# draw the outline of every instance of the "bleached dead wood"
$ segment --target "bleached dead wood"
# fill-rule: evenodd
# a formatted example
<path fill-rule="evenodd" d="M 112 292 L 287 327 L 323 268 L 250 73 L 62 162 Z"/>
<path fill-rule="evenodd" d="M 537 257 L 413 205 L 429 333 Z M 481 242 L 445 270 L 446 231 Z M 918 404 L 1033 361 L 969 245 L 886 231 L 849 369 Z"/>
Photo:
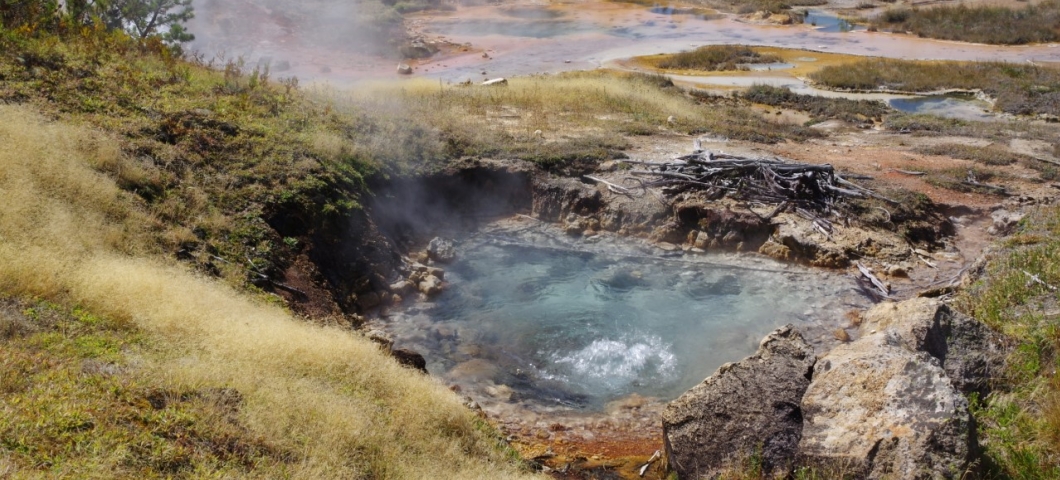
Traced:
<path fill-rule="evenodd" d="M 924 263 L 928 266 L 932 268 L 937 268 L 937 264 L 927 259 L 927 255 L 921 253 L 916 250 L 918 249 L 912 249 L 911 251 L 915 257 Z"/>
<path fill-rule="evenodd" d="M 872 271 L 859 262 L 856 265 L 862 275 L 870 281 L 874 286 L 880 290 L 885 297 L 889 297 L 890 293 L 890 290 L 887 285 L 883 283 L 880 279 L 873 274 Z"/>
<path fill-rule="evenodd" d="M 1031 282 L 1036 283 L 1043 286 L 1051 291 L 1057 291 L 1058 289 L 1057 287 L 1047 283 L 1042 280 L 1038 275 L 1030 273 L 1026 270 L 1022 270 L 1030 279 Z"/>
<path fill-rule="evenodd" d="M 584 175 L 584 178 L 600 183 L 608 187 L 609 191 L 625 195 L 629 195 L 630 193 L 629 189 L 618 185 L 603 179 L 589 175 Z"/>
<path fill-rule="evenodd" d="M 639 476 L 642 477 L 646 474 L 647 471 L 653 463 L 661 458 L 661 451 L 656 450 L 646 463 L 640 468 L 639 472 Z"/>

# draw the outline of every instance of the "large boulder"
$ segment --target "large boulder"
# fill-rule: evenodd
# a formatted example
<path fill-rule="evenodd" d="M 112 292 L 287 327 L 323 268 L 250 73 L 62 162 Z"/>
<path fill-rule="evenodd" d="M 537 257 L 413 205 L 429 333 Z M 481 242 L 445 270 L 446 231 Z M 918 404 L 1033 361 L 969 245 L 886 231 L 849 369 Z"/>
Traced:
<path fill-rule="evenodd" d="M 982 398 L 988 395 L 992 377 L 998 374 L 1003 367 L 1004 355 L 1001 349 L 1001 336 L 979 321 L 954 311 L 939 300 L 931 298 L 916 298 L 897 303 L 883 303 L 866 312 L 861 327 L 862 332 L 887 332 L 897 336 L 905 347 L 911 350 L 924 352 L 938 359 L 949 378 L 956 388 L 965 394 L 976 393 Z"/>
<path fill-rule="evenodd" d="M 760 453 L 766 472 L 783 472 L 788 469 L 795 455 L 803 426 L 803 415 L 799 404 L 808 385 L 815 358 L 813 349 L 790 324 L 766 336 L 755 354 L 739 362 L 722 366 L 714 374 L 667 405 L 663 414 L 664 442 L 669 465 L 682 478 L 697 478 L 714 475 L 730 462 Z"/>
<path fill-rule="evenodd" d="M 814 467 L 826 476 L 839 475 L 873 479 L 884 478 L 918 479 L 961 478 L 968 470 L 975 447 L 973 420 L 969 413 L 967 400 L 952 384 L 937 359 L 925 353 L 911 351 L 893 331 L 876 333 L 836 348 L 816 363 L 813 379 L 802 400 L 802 411 L 805 418 L 799 449 L 799 464 Z"/>

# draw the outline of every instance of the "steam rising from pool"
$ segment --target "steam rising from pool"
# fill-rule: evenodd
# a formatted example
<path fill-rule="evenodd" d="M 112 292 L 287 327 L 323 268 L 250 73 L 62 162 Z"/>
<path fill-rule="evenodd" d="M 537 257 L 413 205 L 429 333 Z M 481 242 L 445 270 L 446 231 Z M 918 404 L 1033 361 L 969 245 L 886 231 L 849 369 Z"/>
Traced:
<path fill-rule="evenodd" d="M 399 347 L 412 348 L 426 355 L 429 371 L 484 401 L 520 403 L 532 408 L 538 406 L 598 410 L 610 401 L 633 394 L 670 400 L 702 380 L 725 362 L 736 361 L 753 352 L 762 336 L 786 322 L 814 328 L 839 323 L 853 285 L 848 278 L 776 263 L 756 256 L 669 254 L 614 238 L 598 237 L 578 242 L 537 230 L 502 235 L 482 235 L 462 242 L 460 258 L 445 271 L 450 288 L 433 301 L 393 317 L 387 325 Z"/>

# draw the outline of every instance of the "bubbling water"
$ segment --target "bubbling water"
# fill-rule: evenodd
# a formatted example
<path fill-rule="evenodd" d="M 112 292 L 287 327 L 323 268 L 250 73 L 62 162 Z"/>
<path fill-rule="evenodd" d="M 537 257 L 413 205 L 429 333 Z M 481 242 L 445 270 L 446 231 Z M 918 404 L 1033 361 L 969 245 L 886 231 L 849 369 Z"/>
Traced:
<path fill-rule="evenodd" d="M 550 352 L 553 367 L 547 369 L 557 372 L 548 376 L 576 386 L 588 392 L 614 392 L 626 390 L 639 383 L 641 378 L 648 377 L 665 381 L 674 377 L 676 371 L 677 361 L 671 345 L 664 342 L 659 336 L 633 333 L 617 339 L 597 339 L 582 349 L 571 352 Z"/>
<path fill-rule="evenodd" d="M 667 400 L 675 397 L 729 361 L 735 361 L 753 352 L 762 336 L 786 322 L 819 329 L 840 323 L 846 302 L 851 302 L 852 282 L 845 278 L 746 255 L 688 255 L 663 258 L 643 246 L 617 239 L 574 242 L 545 235 L 527 236 L 525 232 L 515 236 L 479 236 L 462 242 L 460 258 L 445 271 L 449 289 L 431 302 L 394 317 L 387 326 L 399 345 L 425 354 L 430 372 L 484 399 L 523 404 L 528 407 L 559 407 L 590 411 L 602 409 L 606 403 L 633 394 Z"/>

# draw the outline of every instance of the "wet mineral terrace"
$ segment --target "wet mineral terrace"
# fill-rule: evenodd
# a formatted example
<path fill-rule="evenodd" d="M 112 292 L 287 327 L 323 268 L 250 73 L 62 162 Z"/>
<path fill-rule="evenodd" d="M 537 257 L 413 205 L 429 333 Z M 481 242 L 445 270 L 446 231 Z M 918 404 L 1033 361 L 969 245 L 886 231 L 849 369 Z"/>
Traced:
<path fill-rule="evenodd" d="M 833 15 L 813 10 L 808 24 L 789 26 L 757 25 L 732 15 L 662 4 L 651 6 L 594 0 L 544 3 L 517 1 L 489 5 L 459 6 L 452 12 L 427 12 L 406 17 L 408 26 L 426 37 L 458 47 L 415 63 L 415 77 L 426 76 L 452 82 L 498 77 L 590 69 L 635 56 L 676 52 L 707 44 L 737 44 L 780 47 L 826 52 L 911 59 L 1030 62 L 1060 62 L 1060 50 L 1057 45 L 997 46 L 942 41 L 854 29 Z M 395 59 L 368 55 L 353 35 L 347 42 L 321 43 L 311 31 L 300 30 L 298 20 L 245 1 L 208 3 L 198 8 L 196 18 L 189 27 L 198 39 L 189 47 L 208 57 L 242 58 L 255 65 L 261 62 L 271 63 L 273 74 L 349 87 L 364 79 L 394 78 Z"/>
<path fill-rule="evenodd" d="M 471 397 L 511 431 L 548 439 L 561 424 L 562 435 L 581 442 L 614 432 L 629 440 L 658 436 L 660 406 L 707 377 L 722 364 L 751 355 L 766 332 L 792 322 L 822 349 L 833 343 L 833 331 L 849 324 L 843 313 L 866 304 L 854 291 L 854 281 L 843 275 L 783 264 L 751 254 L 700 254 L 662 250 L 635 240 L 603 234 L 587 238 L 569 238 L 553 227 L 527 218 L 501 222 L 460 240 L 458 260 L 446 267 L 447 291 L 377 323 L 394 337 L 396 347 L 415 349 L 427 358 L 429 372 Z"/>

